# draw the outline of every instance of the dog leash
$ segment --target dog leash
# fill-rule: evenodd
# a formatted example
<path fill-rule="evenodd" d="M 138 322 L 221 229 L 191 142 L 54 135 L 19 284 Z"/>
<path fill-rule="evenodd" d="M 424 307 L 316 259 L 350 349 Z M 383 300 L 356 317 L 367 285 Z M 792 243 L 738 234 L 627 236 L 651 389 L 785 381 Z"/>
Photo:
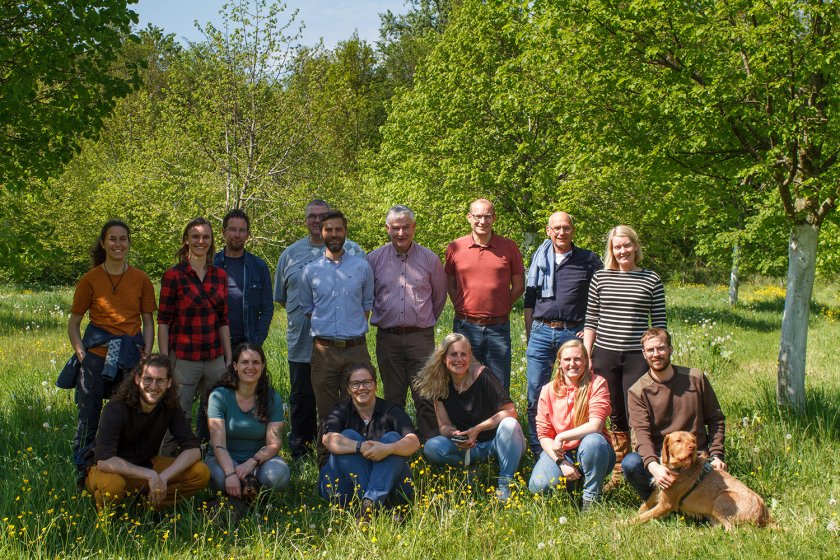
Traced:
<path fill-rule="evenodd" d="M 713 469 L 711 462 L 712 462 L 712 458 L 708 458 L 704 463 L 699 477 L 698 478 L 687 493 L 680 499 L 677 505 L 678 508 L 681 507 L 682 502 L 693 492 L 702 481 Z"/>

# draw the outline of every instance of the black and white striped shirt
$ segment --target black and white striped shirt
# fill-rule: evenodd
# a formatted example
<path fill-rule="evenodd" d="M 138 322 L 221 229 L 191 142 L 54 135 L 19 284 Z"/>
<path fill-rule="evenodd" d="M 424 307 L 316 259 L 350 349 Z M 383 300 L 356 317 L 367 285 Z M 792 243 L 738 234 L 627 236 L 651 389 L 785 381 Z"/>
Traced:
<path fill-rule="evenodd" d="M 649 326 L 667 328 L 664 288 L 660 278 L 655 272 L 645 269 L 627 272 L 610 269 L 603 269 L 595 273 L 589 288 L 585 327 L 596 331 L 595 346 L 612 351 L 641 351 L 640 338 Z"/>

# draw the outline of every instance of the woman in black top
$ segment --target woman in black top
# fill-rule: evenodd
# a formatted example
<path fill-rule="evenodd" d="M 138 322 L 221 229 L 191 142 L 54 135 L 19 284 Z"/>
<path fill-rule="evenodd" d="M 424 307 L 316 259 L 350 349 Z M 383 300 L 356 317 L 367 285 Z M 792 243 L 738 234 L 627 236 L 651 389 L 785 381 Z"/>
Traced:
<path fill-rule="evenodd" d="M 322 441 L 330 455 L 319 476 L 319 490 L 322 497 L 344 505 L 356 497 L 361 501 L 360 524 L 368 523 L 373 511 L 387 502 L 392 505 L 410 500 L 413 496 L 412 478 L 407 459 L 419 449 L 420 443 L 411 420 L 402 408 L 376 397 L 376 383 L 374 369 L 368 364 L 357 364 L 350 367 L 347 389 L 351 398 L 337 405 L 324 421 Z"/>
<path fill-rule="evenodd" d="M 417 378 L 417 389 L 423 397 L 434 401 L 440 435 L 428 440 L 424 447 L 424 456 L 433 464 L 466 465 L 487 460 L 494 455 L 499 463 L 497 497 L 504 502 L 510 495 L 510 487 L 525 447 L 524 433 L 516 419 L 517 413 L 506 389 L 500 384 L 491 370 L 474 359 L 468 338 L 454 332 L 445 338 L 429 359 Z"/>

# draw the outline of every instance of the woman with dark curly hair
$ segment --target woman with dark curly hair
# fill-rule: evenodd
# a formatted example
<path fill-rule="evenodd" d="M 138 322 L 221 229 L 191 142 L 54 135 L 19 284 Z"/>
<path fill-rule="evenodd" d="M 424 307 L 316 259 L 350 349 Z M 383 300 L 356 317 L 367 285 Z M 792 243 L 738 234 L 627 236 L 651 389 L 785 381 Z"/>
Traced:
<path fill-rule="evenodd" d="M 290 478 L 289 467 L 277 454 L 282 445 L 282 433 L 285 425 L 282 399 L 270 385 L 264 351 L 258 344 L 246 342 L 236 347 L 231 365 L 209 397 L 208 414 L 211 448 L 205 461 L 211 473 L 211 488 L 241 499 L 244 479 L 253 474 L 261 486 L 274 490 L 282 490 L 288 485 Z"/>

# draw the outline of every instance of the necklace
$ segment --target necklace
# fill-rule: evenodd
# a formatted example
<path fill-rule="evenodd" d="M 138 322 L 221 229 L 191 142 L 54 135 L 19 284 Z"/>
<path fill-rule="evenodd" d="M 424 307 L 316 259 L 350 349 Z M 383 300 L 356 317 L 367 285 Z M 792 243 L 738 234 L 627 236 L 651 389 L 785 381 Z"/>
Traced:
<path fill-rule="evenodd" d="M 111 274 L 103 262 L 102 266 L 105 271 L 108 278 L 109 282 L 112 287 L 112 293 L 117 295 L 117 289 L 121 282 L 124 276 L 124 274 L 127 269 L 127 264 L 123 262 L 123 271 L 119 274 L 119 278 L 115 285 L 112 279 Z"/>
<path fill-rule="evenodd" d="M 470 385 L 472 381 L 472 373 L 470 370 L 467 374 L 463 382 L 459 386 L 455 385 L 454 378 L 453 381 L 453 385 L 459 394 L 464 392 Z"/>

